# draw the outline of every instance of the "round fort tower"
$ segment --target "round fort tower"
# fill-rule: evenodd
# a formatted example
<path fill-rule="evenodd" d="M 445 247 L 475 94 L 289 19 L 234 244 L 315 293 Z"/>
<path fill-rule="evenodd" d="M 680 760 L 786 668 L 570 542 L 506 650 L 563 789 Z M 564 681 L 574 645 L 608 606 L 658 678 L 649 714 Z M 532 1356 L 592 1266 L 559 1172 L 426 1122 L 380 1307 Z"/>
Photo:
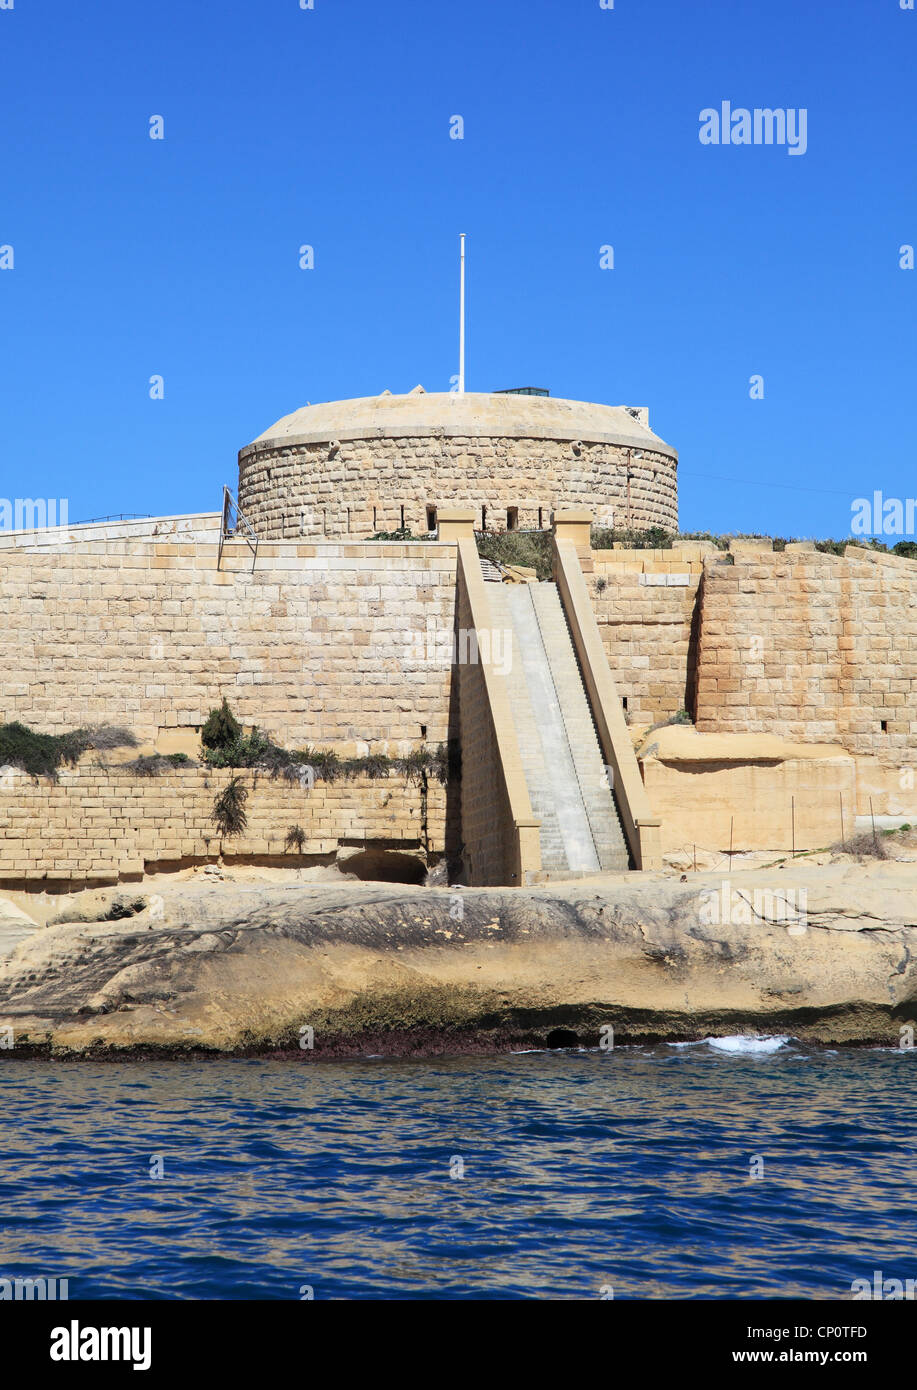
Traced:
<path fill-rule="evenodd" d="M 239 453 L 239 505 L 262 540 L 304 537 L 363 537 L 404 527 L 418 535 L 435 529 L 437 506 L 474 508 L 478 530 L 549 528 L 554 508 L 588 508 L 601 526 L 677 529 L 677 453 L 649 429 L 646 409 L 586 403 L 521 392 L 477 393 L 427 393 L 419 386 L 406 395 L 390 394 L 306 406 L 279 420 Z"/>

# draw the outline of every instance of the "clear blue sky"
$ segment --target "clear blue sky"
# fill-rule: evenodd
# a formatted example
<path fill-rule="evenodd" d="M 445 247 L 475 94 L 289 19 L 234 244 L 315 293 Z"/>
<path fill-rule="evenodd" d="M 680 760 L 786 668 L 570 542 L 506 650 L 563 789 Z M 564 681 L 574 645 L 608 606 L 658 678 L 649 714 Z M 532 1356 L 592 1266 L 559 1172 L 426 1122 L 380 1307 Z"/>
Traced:
<path fill-rule="evenodd" d="M 14 245 L 15 269 L 0 273 L 0 438 L 4 496 L 69 497 L 71 520 L 121 511 L 151 513 L 216 509 L 223 481 L 235 484 L 237 450 L 282 415 L 307 402 L 410 389 L 446 390 L 457 367 L 457 233 L 468 233 L 468 390 L 543 384 L 556 396 L 650 406 L 652 426 L 680 451 L 682 528 L 829 536 L 849 533 L 851 499 L 880 487 L 888 496 L 917 496 L 917 272 L 898 269 L 898 246 L 917 242 L 917 14 L 887 0 L 616 0 L 612 11 L 591 0 L 323 0 L 305 12 L 296 0 L 17 0 L 0 14 L 0 244 Z M 800 158 L 783 147 L 704 147 L 698 140 L 699 112 L 728 100 L 735 106 L 808 109 L 808 151 Z M 315 270 L 299 270 L 298 248 L 315 246 Z M 599 269 L 601 245 L 614 245 L 615 270 Z M 150 116 L 164 117 L 165 139 L 149 139 Z M 749 399 L 751 375 L 764 376 L 764 400 Z M 464 117 L 464 141 L 448 138 L 452 115 Z M 152 375 L 164 377 L 164 400 L 149 400 Z"/>

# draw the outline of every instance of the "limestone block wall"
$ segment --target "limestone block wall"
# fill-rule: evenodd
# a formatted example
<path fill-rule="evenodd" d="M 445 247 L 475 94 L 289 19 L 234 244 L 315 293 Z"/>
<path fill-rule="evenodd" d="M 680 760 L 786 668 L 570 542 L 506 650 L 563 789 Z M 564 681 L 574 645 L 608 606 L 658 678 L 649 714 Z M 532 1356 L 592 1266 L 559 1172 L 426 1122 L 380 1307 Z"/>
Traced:
<path fill-rule="evenodd" d="M 802 741 L 839 743 L 855 754 L 872 757 L 887 767 L 913 768 L 917 754 L 917 562 L 848 547 L 844 558 L 789 546 L 785 552 L 738 551 L 733 565 L 708 562 L 705 576 L 697 661 L 697 728 L 709 732 L 767 732 Z"/>
<path fill-rule="evenodd" d="M 507 530 L 509 509 L 515 508 L 520 529 L 549 528 L 553 508 L 589 508 L 598 525 L 677 528 L 677 461 L 668 454 L 607 444 L 545 438 L 428 436 L 344 440 L 332 453 L 328 443 L 281 444 L 270 440 L 248 446 L 239 455 L 239 506 L 264 539 L 330 536 L 365 536 L 406 526 L 416 534 L 428 531 L 427 506 L 466 506 L 474 509 L 478 529 Z"/>
<path fill-rule="evenodd" d="M 185 767 L 145 779 L 120 766 L 103 767 L 89 755 L 75 769 L 63 769 L 57 783 L 32 779 L 22 772 L 7 775 L 0 786 L 0 883 L 8 887 L 74 889 L 94 883 L 121 881 L 226 855 L 295 865 L 303 861 L 284 850 L 288 827 L 298 824 L 306 834 L 302 855 L 332 857 L 343 844 L 359 848 L 364 843 L 437 856 L 444 850 L 446 789 L 431 780 L 424 798 L 419 787 L 397 777 L 375 780 L 364 778 L 327 784 L 318 780 L 311 789 L 242 772 L 249 794 L 246 806 L 248 827 L 244 835 L 221 841 L 211 815 L 214 800 L 234 773 Z"/>
<path fill-rule="evenodd" d="M 684 708 L 692 708 L 699 596 L 706 545 L 689 543 L 671 550 L 641 550 L 613 549 L 592 551 L 593 572 L 587 576 L 589 591 L 611 670 L 631 722 L 652 723 L 671 717 Z"/>
<path fill-rule="evenodd" d="M 244 725 L 259 724 L 286 746 L 331 745 L 346 753 L 444 743 L 449 731 L 450 652 L 437 638 L 453 631 L 456 547 L 447 543 L 261 545 L 253 574 L 251 552 L 239 542 L 227 546 L 218 571 L 216 545 L 116 540 L 80 543 L 42 554 L 15 549 L 3 554 L 0 575 L 4 619 L 0 627 L 0 720 L 19 720 L 41 732 L 58 733 L 88 723 L 126 724 L 143 743 L 154 743 L 165 731 L 196 730 L 224 694 Z"/>
<path fill-rule="evenodd" d="M 497 673 L 482 652 L 480 660 L 462 660 L 455 670 L 458 687 L 458 719 L 462 751 L 461 803 L 461 858 L 466 881 L 477 886 L 501 885 L 522 886 L 530 882 L 541 867 L 539 821 L 533 816 L 510 709 L 505 676 Z M 492 630 L 491 612 L 473 539 L 460 539 L 457 584 L 457 628 L 464 632 Z"/>
<path fill-rule="evenodd" d="M 641 764 L 649 800 L 661 823 L 663 853 L 683 852 L 690 857 L 692 847 L 726 854 L 731 846 L 737 853 L 748 849 L 787 852 L 828 847 L 853 834 L 857 809 L 856 761 L 851 757 L 774 760 L 669 761 L 648 755 Z"/>

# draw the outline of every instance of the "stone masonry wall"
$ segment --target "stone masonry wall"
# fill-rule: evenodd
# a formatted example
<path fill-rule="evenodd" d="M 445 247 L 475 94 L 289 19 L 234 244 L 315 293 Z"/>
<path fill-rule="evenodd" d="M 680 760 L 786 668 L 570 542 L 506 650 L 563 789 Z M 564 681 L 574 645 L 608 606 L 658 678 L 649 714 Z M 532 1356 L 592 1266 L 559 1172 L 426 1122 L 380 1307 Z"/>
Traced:
<path fill-rule="evenodd" d="M 670 550 L 597 549 L 591 553 L 593 572 L 587 575 L 587 583 L 610 666 L 631 723 L 651 723 L 669 718 L 685 707 L 690 710 L 693 694 L 699 586 L 703 575 L 704 544 L 686 544 Z"/>
<path fill-rule="evenodd" d="M 145 873 L 212 859 L 218 855 L 265 858 L 294 865 L 303 861 L 285 851 L 287 829 L 296 824 L 306 833 L 302 856 L 332 856 L 343 843 L 359 848 L 363 840 L 397 849 L 440 855 L 444 849 L 445 789 L 437 782 L 429 782 L 425 810 L 420 788 L 399 777 L 316 783 L 311 788 L 241 772 L 248 791 L 246 834 L 221 841 L 211 815 L 214 800 L 234 774 L 230 771 L 183 767 L 154 778 L 140 777 L 121 766 L 100 767 L 91 753 L 74 769 L 63 769 L 57 783 L 32 779 L 22 772 L 7 773 L 0 785 L 0 883 L 8 886 L 75 888 L 94 883 L 134 879 Z"/>
<path fill-rule="evenodd" d="M 632 450 L 607 444 L 532 438 L 443 437 L 345 439 L 332 455 L 327 443 L 280 446 L 269 441 L 242 450 L 239 463 L 239 505 L 260 537 L 267 539 L 327 536 L 365 536 L 406 526 L 416 534 L 427 532 L 427 505 L 469 506 L 476 511 L 476 525 L 492 530 L 507 530 L 507 509 L 518 508 L 518 524 L 521 529 L 549 528 L 552 508 L 584 508 L 592 510 L 597 525 L 677 528 L 676 461 L 662 453 Z"/>
<path fill-rule="evenodd" d="M 734 565 L 707 562 L 697 666 L 697 728 L 709 732 L 766 732 L 801 741 L 841 743 L 849 752 L 878 758 L 884 765 L 912 766 L 917 749 L 917 562 L 848 547 L 844 558 L 789 546 L 785 553 L 751 550 L 737 553 Z"/>
<path fill-rule="evenodd" d="M 512 883 L 511 810 L 500 768 L 500 751 L 481 663 L 464 661 L 456 668 L 459 687 L 459 723 L 462 753 L 461 801 L 462 805 L 462 858 L 468 881 L 478 886 Z M 474 627 L 474 618 L 466 584 L 459 581 L 457 624 L 460 630 L 469 631 Z"/>
<path fill-rule="evenodd" d="M 427 634 L 454 628 L 455 546 L 448 544 L 311 544 L 261 545 L 254 574 L 249 550 L 238 542 L 227 546 L 219 572 L 215 545 L 115 541 L 77 544 L 51 553 L 5 552 L 1 561 L 4 621 L 0 626 L 0 720 L 19 720 L 41 732 L 57 733 L 90 723 L 127 725 L 143 744 L 155 744 L 165 733 L 196 730 L 224 694 L 244 725 L 259 724 L 287 747 L 335 745 L 342 752 L 389 750 L 447 741 L 451 663 Z"/>

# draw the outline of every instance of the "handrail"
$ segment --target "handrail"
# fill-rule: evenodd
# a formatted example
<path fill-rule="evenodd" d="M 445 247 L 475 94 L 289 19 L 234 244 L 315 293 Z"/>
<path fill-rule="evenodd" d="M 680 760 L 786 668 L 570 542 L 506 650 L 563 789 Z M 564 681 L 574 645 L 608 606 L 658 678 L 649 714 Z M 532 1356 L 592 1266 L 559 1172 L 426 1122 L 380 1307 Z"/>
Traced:
<path fill-rule="evenodd" d="M 587 696 L 592 712 L 604 761 L 612 771 L 613 791 L 636 869 L 657 869 L 661 867 L 660 819 L 653 814 L 615 685 L 589 597 L 575 544 L 555 533 L 553 546 L 555 580 L 573 640 Z"/>
<path fill-rule="evenodd" d="M 460 661 L 452 674 L 459 684 L 459 705 L 463 745 L 468 762 L 463 769 L 462 816 L 463 839 L 470 839 L 465 802 L 475 776 L 495 774 L 501 805 L 489 807 L 490 820 L 484 831 L 481 808 L 477 807 L 479 824 L 488 843 L 500 842 L 502 846 L 502 873 L 476 873 L 477 865 L 471 864 L 474 886 L 498 885 L 527 886 L 541 870 L 540 821 L 533 813 L 521 759 L 505 676 L 492 662 L 489 642 L 478 645 L 478 658 L 470 663 Z M 456 538 L 457 566 L 456 578 L 459 628 L 466 614 L 472 631 L 493 632 L 493 620 L 479 558 L 473 539 L 460 536 Z M 487 721 L 496 756 L 493 764 L 487 767 L 470 759 L 471 733 L 474 721 Z M 476 692 L 471 689 L 471 681 L 481 681 Z M 480 736 L 481 722 L 475 725 Z"/>
<path fill-rule="evenodd" d="M 252 524 L 241 510 L 228 485 L 223 485 L 223 497 L 217 567 L 220 568 L 223 549 L 226 540 L 243 539 L 252 551 L 253 555 L 252 572 L 254 572 L 257 556 L 259 540 Z"/>

